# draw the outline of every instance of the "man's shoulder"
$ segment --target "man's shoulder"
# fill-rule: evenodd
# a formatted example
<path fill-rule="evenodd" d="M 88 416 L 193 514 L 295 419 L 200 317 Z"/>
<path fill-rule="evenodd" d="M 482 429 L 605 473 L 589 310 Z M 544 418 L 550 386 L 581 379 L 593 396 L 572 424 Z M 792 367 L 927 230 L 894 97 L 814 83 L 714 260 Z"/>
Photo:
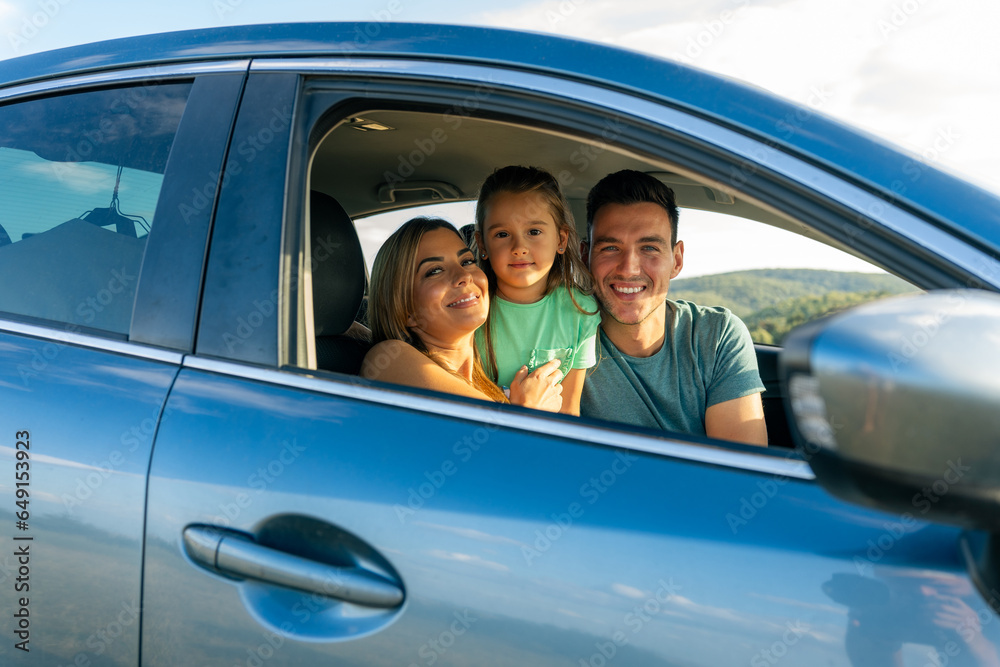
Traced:
<path fill-rule="evenodd" d="M 748 329 L 741 319 L 725 306 L 705 306 L 682 300 L 670 301 L 674 314 L 674 338 L 686 338 L 693 339 L 695 345 L 704 351 L 710 348 L 720 346 L 729 346 L 744 347 L 752 344 Z"/>
<path fill-rule="evenodd" d="M 729 309 L 723 306 L 706 306 L 683 300 L 667 300 L 673 314 L 673 320 L 676 333 L 687 329 L 694 335 L 710 335 L 714 332 L 719 332 L 731 326 L 734 321 L 741 322 Z"/>
<path fill-rule="evenodd" d="M 668 300 L 668 303 L 675 314 L 675 318 L 683 318 L 691 321 L 708 323 L 720 321 L 726 321 L 735 317 L 730 309 L 723 306 L 706 306 L 682 299 L 674 300 Z"/>

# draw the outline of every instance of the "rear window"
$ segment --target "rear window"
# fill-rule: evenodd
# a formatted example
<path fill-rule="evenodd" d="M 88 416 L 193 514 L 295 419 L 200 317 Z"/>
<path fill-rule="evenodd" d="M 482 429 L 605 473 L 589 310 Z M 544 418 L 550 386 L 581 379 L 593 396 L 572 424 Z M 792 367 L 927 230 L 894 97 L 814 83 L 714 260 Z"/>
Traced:
<path fill-rule="evenodd" d="M 0 310 L 3 314 L 61 323 L 66 329 L 88 328 L 119 334 L 128 333 L 140 264 L 154 215 L 170 150 L 190 88 L 190 83 L 130 87 L 57 96 L 0 106 Z"/>

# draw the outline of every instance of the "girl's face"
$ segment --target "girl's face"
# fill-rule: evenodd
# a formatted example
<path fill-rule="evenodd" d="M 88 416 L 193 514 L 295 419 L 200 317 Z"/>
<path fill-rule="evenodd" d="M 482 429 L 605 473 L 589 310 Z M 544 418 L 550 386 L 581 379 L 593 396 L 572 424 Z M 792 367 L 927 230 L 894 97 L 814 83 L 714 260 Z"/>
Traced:
<path fill-rule="evenodd" d="M 424 234 L 418 245 L 413 280 L 413 299 L 415 311 L 408 317 L 408 326 L 416 332 L 427 347 L 449 347 L 458 340 L 471 334 L 486 321 L 489 305 L 487 277 L 476 264 L 474 255 L 455 231 L 447 229 L 435 229 Z"/>
<path fill-rule="evenodd" d="M 552 214 L 550 206 L 543 194 L 536 190 L 522 193 L 503 192 L 494 196 L 488 207 L 479 244 L 484 250 L 497 277 L 499 293 L 507 300 L 517 303 L 535 303 L 544 296 L 548 276 L 557 255 L 565 251 L 568 236 L 567 232 L 559 229 Z"/>

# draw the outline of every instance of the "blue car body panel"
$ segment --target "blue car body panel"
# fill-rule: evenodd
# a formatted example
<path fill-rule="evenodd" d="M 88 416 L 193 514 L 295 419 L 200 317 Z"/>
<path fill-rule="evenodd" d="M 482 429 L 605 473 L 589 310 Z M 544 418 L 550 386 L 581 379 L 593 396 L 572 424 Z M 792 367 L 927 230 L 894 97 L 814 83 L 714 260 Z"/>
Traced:
<path fill-rule="evenodd" d="M 5 472 L 0 491 L 4 546 L 0 562 L 0 605 L 5 611 L 0 627 L 5 640 L 0 646 L 2 664 L 69 665 L 80 656 L 93 664 L 138 664 L 146 477 L 155 433 L 177 366 L 23 336 L 0 334 L 0 382 L 5 402 L 0 414 L 0 458 Z M 26 528 L 17 529 L 15 519 L 15 435 L 25 431 L 30 434 L 28 466 L 28 496 Z M 28 637 L 15 635 L 22 619 L 14 616 L 19 609 L 28 609 Z M 26 652 L 14 647 L 27 638 Z"/>
<path fill-rule="evenodd" d="M 832 498 L 814 482 L 685 462 L 460 419 L 445 419 L 296 388 L 185 369 L 176 382 L 157 441 L 150 480 L 143 656 L 149 664 L 233 664 L 274 651 L 267 664 L 524 664 L 549 665 L 602 663 L 683 665 L 762 664 L 885 665 L 904 642 L 923 646 L 927 656 L 960 643 L 959 630 L 939 627 L 934 620 L 946 605 L 961 604 L 992 619 L 992 612 L 973 589 L 957 556 L 958 530 L 860 508 Z M 180 534 L 187 524 L 207 524 L 256 535 L 284 514 L 305 516 L 332 527 L 326 539 L 334 542 L 341 531 L 362 537 L 394 565 L 407 589 L 403 607 L 375 619 L 365 609 L 315 600 L 308 593 L 264 593 L 255 582 L 230 580 L 196 568 L 185 554 Z M 1000 623 L 987 623 L 982 632 L 991 642 L 1000 642 Z M 344 618 L 372 625 L 365 633 L 353 630 Z M 214 641 L 190 643 L 211 626 Z M 186 642 L 183 658 L 169 648 Z"/>

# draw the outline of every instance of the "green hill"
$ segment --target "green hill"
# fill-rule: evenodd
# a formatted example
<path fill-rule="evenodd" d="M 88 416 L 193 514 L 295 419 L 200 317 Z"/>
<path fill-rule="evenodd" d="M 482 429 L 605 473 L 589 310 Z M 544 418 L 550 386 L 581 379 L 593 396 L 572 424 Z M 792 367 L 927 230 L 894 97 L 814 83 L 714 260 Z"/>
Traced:
<path fill-rule="evenodd" d="M 914 286 L 892 275 L 805 269 L 760 269 L 709 275 L 670 281 L 670 298 L 688 300 L 703 305 L 724 305 L 742 318 L 746 318 L 758 311 L 790 300 L 813 296 L 817 297 L 831 292 L 852 293 L 883 292 L 887 294 L 900 294 L 917 290 Z"/>
<path fill-rule="evenodd" d="M 868 301 L 919 290 L 908 283 L 891 275 L 804 269 L 763 269 L 710 275 L 671 281 L 669 294 L 671 299 L 684 299 L 703 305 L 719 305 L 727 307 L 745 321 L 756 343 L 779 344 L 789 330 L 805 322 Z"/>
<path fill-rule="evenodd" d="M 864 303 L 893 295 L 884 291 L 872 291 L 870 292 L 830 292 L 821 296 L 810 296 L 794 298 L 763 309 L 743 318 L 755 342 L 767 344 L 779 344 L 790 330 L 806 322 Z"/>

